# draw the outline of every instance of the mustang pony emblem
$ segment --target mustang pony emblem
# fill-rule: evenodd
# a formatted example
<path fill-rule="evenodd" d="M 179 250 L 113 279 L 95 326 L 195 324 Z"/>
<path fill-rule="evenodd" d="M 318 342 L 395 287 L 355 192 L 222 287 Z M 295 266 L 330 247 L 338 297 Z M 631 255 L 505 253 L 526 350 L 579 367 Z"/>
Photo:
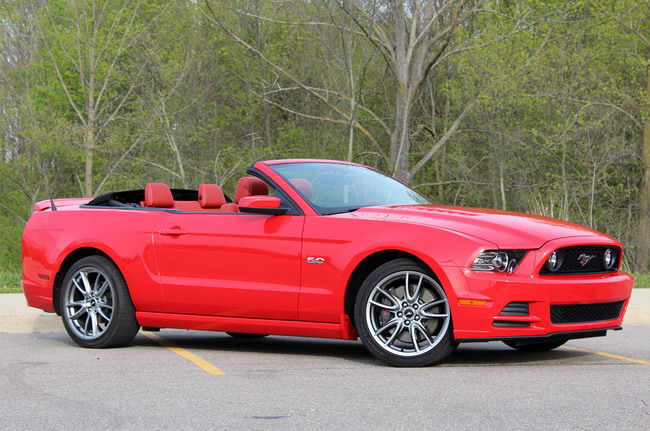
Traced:
<path fill-rule="evenodd" d="M 588 255 L 583 253 L 583 254 L 580 255 L 578 259 L 581 266 L 583 267 L 596 256 L 594 255 Z"/>

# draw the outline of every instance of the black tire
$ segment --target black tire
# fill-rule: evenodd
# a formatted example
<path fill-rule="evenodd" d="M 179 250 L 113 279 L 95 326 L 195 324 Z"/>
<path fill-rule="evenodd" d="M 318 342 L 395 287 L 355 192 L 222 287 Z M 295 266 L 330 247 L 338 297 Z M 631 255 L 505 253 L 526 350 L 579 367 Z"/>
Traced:
<path fill-rule="evenodd" d="M 543 352 L 552 350 L 561 346 L 569 340 L 564 339 L 559 340 L 535 343 L 527 343 L 523 344 L 516 341 L 503 341 L 503 343 L 512 348 L 524 352 Z"/>
<path fill-rule="evenodd" d="M 268 336 L 268 334 L 257 334 L 245 333 L 231 332 L 227 332 L 225 333 L 234 338 L 243 339 L 258 339 L 263 338 Z"/>
<path fill-rule="evenodd" d="M 61 316 L 66 330 L 73 341 L 82 347 L 91 348 L 105 348 L 123 346 L 132 341 L 140 327 L 135 318 L 135 311 L 124 278 L 116 266 L 109 260 L 101 256 L 88 256 L 77 261 L 70 269 L 64 279 L 59 300 Z"/>
<path fill-rule="evenodd" d="M 453 327 L 449 304 L 446 293 L 430 269 L 422 264 L 406 258 L 402 258 L 385 263 L 373 271 L 362 284 L 357 296 L 355 306 L 355 324 L 360 337 L 365 347 L 376 357 L 389 365 L 401 367 L 418 367 L 431 365 L 441 361 L 453 353 L 457 345 L 453 338 Z"/>

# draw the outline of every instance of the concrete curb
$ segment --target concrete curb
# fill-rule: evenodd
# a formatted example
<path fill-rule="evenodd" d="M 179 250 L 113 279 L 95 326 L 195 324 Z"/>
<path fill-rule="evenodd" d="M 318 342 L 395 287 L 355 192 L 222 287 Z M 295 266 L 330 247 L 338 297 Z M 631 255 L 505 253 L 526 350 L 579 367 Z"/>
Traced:
<path fill-rule="evenodd" d="M 0 333 L 56 333 L 65 331 L 60 317 L 53 313 L 49 313 L 27 306 L 24 294 L 0 294 Z M 650 324 L 650 289 L 634 289 L 632 295 L 624 321 L 624 325 L 645 324 Z"/>
<path fill-rule="evenodd" d="M 650 324 L 650 289 L 633 289 L 631 299 L 624 320 L 624 324 Z"/>
<path fill-rule="evenodd" d="M 53 313 L 47 313 L 41 310 L 27 306 L 25 298 L 23 294 L 0 294 L 0 333 L 52 333 L 65 331 L 62 323 L 60 317 Z"/>

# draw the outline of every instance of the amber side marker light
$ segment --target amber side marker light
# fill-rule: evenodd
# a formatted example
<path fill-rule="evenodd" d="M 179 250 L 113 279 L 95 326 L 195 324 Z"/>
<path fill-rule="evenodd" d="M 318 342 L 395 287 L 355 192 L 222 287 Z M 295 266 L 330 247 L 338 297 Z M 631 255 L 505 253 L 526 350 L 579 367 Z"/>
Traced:
<path fill-rule="evenodd" d="M 469 305 L 482 306 L 486 304 L 488 302 L 485 300 L 475 300 L 463 299 L 459 299 L 458 301 L 460 305 Z"/>

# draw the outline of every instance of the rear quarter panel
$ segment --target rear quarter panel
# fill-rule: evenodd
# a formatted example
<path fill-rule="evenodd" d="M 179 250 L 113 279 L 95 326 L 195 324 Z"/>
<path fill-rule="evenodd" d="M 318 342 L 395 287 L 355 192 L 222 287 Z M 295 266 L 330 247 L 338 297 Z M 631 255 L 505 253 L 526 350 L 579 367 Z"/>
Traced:
<path fill-rule="evenodd" d="M 28 305 L 48 311 L 54 311 L 53 297 L 54 281 L 68 255 L 82 248 L 94 248 L 104 253 L 116 264 L 126 280 L 133 302 L 138 310 L 149 311 L 159 310 L 166 301 L 160 288 L 158 271 L 152 245 L 152 229 L 161 212 L 157 211 L 112 209 L 113 208 L 91 208 L 65 207 L 55 211 L 34 212 L 27 224 L 23 236 L 23 288 Z"/>

